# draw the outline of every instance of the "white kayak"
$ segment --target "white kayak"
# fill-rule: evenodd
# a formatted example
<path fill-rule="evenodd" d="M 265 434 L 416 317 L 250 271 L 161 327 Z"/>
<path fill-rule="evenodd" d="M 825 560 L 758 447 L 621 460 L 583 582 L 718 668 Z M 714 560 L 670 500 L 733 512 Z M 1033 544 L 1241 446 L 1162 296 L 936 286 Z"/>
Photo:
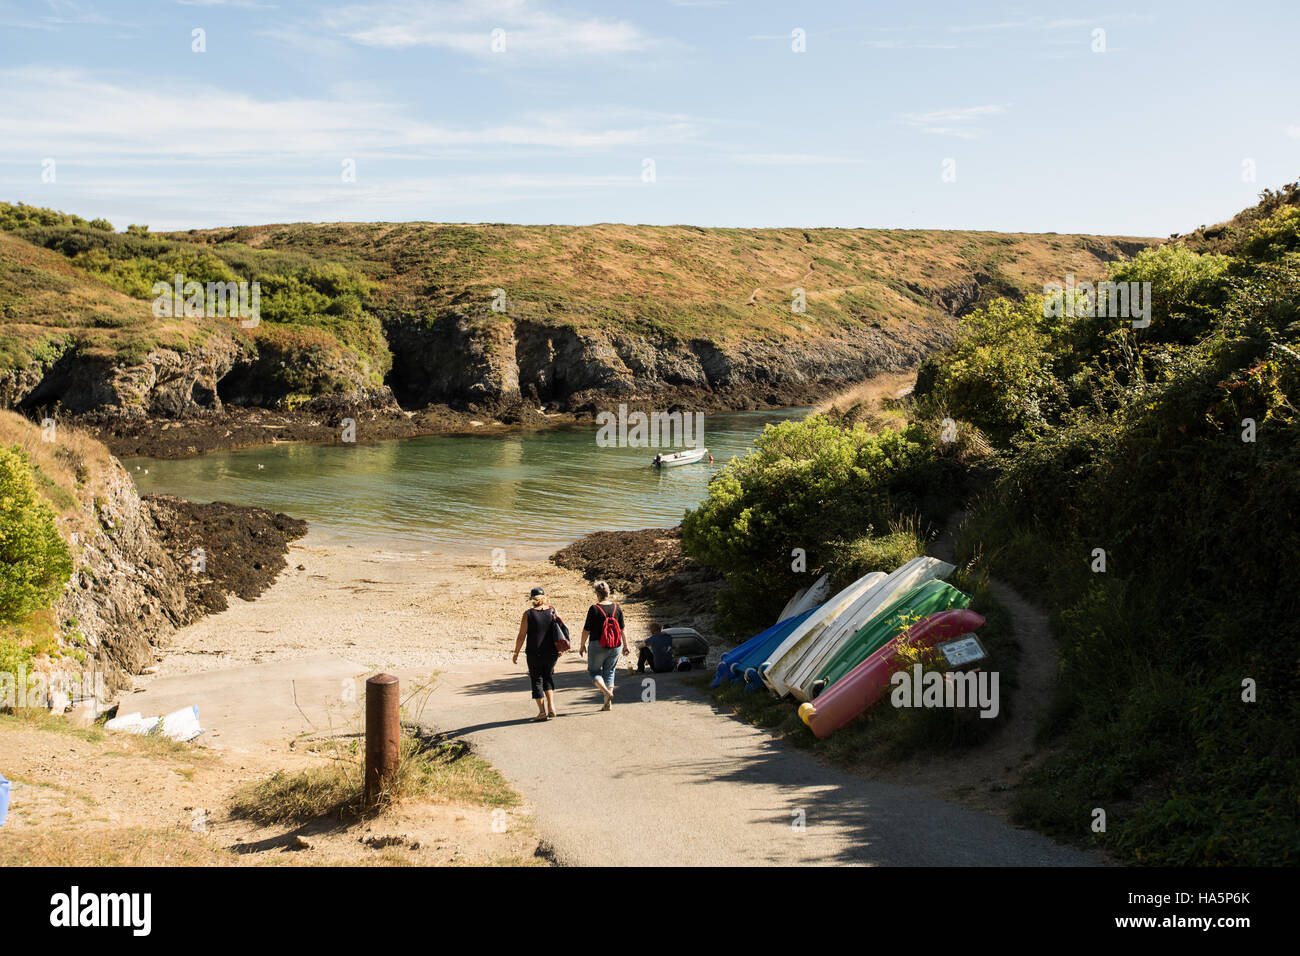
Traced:
<path fill-rule="evenodd" d="M 809 589 L 805 587 L 797 590 L 784 607 L 777 619 L 778 623 L 796 615 L 794 609 L 800 602 Z"/>
<path fill-rule="evenodd" d="M 654 467 L 672 467 L 700 462 L 708 453 L 708 448 L 700 448 L 696 449 L 690 449 L 667 455 L 657 455 L 652 463 Z"/>
<path fill-rule="evenodd" d="M 787 656 L 800 651 L 806 641 L 818 634 L 840 614 L 846 610 L 868 589 L 886 576 L 881 572 L 873 572 L 857 580 L 831 598 L 798 625 L 758 668 L 758 672 L 764 683 L 778 696 L 785 696 L 789 690 L 782 679 L 784 671 L 781 666 Z"/>
<path fill-rule="evenodd" d="M 799 656 L 786 662 L 783 679 L 792 696 L 802 701 L 809 701 L 811 685 L 838 650 L 864 626 L 898 599 L 930 580 L 946 577 L 955 570 L 954 566 L 931 556 L 921 556 L 905 563 L 864 592 L 854 604 L 806 644 Z"/>
<path fill-rule="evenodd" d="M 825 601 L 830 594 L 831 588 L 830 576 L 825 574 L 809 587 L 801 589 L 793 596 L 777 619 L 777 623 L 799 614 Z"/>

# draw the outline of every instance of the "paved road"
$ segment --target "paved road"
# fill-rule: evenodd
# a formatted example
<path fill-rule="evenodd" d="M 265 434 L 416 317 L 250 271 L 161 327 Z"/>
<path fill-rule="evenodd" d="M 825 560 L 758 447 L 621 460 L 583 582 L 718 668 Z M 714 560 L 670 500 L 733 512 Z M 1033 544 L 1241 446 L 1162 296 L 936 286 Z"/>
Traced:
<path fill-rule="evenodd" d="M 835 771 L 811 756 L 778 743 L 766 733 L 718 711 L 678 674 L 655 676 L 656 702 L 642 703 L 640 678 L 628 679 L 621 670 L 613 711 L 601 713 L 599 695 L 587 682 L 584 662 L 569 654 L 557 670 L 557 720 L 534 725 L 525 674 L 508 664 L 477 664 L 446 671 L 420 717 L 425 724 L 469 740 L 534 805 L 539 829 L 563 865 L 757 865 L 780 864 L 948 865 L 1096 865 L 1094 858 L 993 818 L 937 800 L 911 788 L 871 781 Z"/>

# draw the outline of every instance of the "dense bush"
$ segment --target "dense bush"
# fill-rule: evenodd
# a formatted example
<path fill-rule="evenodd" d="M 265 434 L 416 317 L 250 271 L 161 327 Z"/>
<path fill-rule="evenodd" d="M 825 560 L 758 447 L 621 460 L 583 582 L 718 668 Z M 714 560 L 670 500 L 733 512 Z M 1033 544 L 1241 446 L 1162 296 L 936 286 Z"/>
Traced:
<path fill-rule="evenodd" d="M 982 550 L 999 570 L 1053 609 L 1062 645 L 1059 695 L 1045 729 L 1056 751 L 1021 787 L 1017 812 L 1022 821 L 1077 840 L 1087 834 L 1093 807 L 1107 808 L 1109 821 L 1101 842 L 1135 861 L 1156 864 L 1295 863 L 1300 852 L 1300 758 L 1295 731 L 1300 713 L 1293 668 L 1300 655 L 1300 599 L 1292 575 L 1300 560 L 1300 537 L 1293 532 L 1300 502 L 1300 255 L 1277 250 L 1278 223 L 1291 217 L 1277 214 L 1263 221 L 1242 248 L 1259 250 L 1267 261 L 1195 255 L 1184 249 L 1146 255 L 1111 273 L 1152 282 L 1158 299 L 1150 336 L 1130 337 L 1132 367 L 1145 371 L 1123 382 L 1115 376 L 1106 336 L 1072 335 L 1071 348 L 1097 382 L 1110 376 L 1113 402 L 1106 408 L 1083 404 L 1064 412 L 1058 429 L 1017 435 L 996 461 L 997 480 L 974 508 L 960 554 Z M 1249 678 L 1259 687 L 1257 703 L 1242 702 L 1242 681 Z M 1091 570 L 1095 548 L 1106 551 L 1105 573 Z"/>
<path fill-rule="evenodd" d="M 965 318 L 953 347 L 940 359 L 932 359 L 923 371 L 922 395 L 936 414 L 945 413 L 963 422 L 972 424 L 1000 442 L 1019 432 L 1040 430 L 1054 420 L 1065 400 L 1065 388 L 1053 373 L 1054 341 L 1060 332 L 1060 320 L 1045 318 L 1042 296 L 1032 296 L 1018 303 L 999 299 Z"/>
<path fill-rule="evenodd" d="M 1042 295 L 989 303 L 968 316 L 952 347 L 922 366 L 908 428 L 882 435 L 888 467 L 854 468 L 860 453 L 869 463 L 879 447 L 862 433 L 823 419 L 768 437 L 752 455 L 714 479 L 707 502 L 687 518 L 686 547 L 727 572 L 732 588 L 719 606 L 727 620 L 739 620 L 742 608 L 779 606 L 796 582 L 788 570 L 789 548 L 808 547 L 811 566 L 849 576 L 905 557 L 913 543 L 885 516 L 909 511 L 938 464 L 980 466 L 957 557 L 1007 579 L 1050 611 L 1060 643 L 1059 687 L 1041 730 L 1048 753 L 1017 791 L 1017 819 L 1070 840 L 1096 842 L 1132 862 L 1173 865 L 1290 864 L 1300 862 L 1300 692 L 1294 676 L 1300 653 L 1300 534 L 1300 192 L 1289 186 L 1227 224 L 1112 265 L 1103 280 L 1151 284 L 1151 324 L 1134 329 L 1130 316 L 1045 309 Z M 881 731 L 906 750 L 931 749 L 951 733 L 939 717 L 921 716 L 909 723 L 878 714 L 840 740 L 852 760 L 877 756 Z M 955 419 L 963 446 L 937 439 L 945 419 Z M 990 460 L 972 455 L 982 432 L 997 448 Z M 1107 810 L 1107 832 L 1091 833 L 1092 812 Z M 936 487 L 961 488 L 948 472 Z M 869 742 L 859 731 L 879 721 Z M 1258 696 L 1243 701 L 1247 680 Z"/>
<path fill-rule="evenodd" d="M 113 228 L 112 224 L 102 219 L 96 219 L 89 222 L 82 217 L 53 210 L 21 203 L 15 204 L 0 202 L 0 230 L 11 231 L 38 226 L 81 226 L 97 230 L 111 232 Z"/>
<path fill-rule="evenodd" d="M 874 527 L 883 529 L 900 516 L 917 510 L 927 489 L 942 472 L 932 451 L 929 431 L 915 426 L 873 434 L 864 427 L 840 428 L 820 415 L 801 421 L 789 421 L 766 428 L 749 455 L 729 461 L 710 482 L 708 498 L 683 519 L 683 545 L 696 558 L 722 569 L 730 584 L 719 608 L 723 626 L 737 635 L 773 619 L 790 594 L 822 571 L 835 550 L 831 542 L 858 537 Z M 806 571 L 792 570 L 799 548 L 806 556 Z"/>
<path fill-rule="evenodd" d="M 32 467 L 25 456 L 17 447 L 0 449 L 0 625 L 18 622 L 32 613 L 46 609 L 61 590 L 72 571 L 71 557 L 57 530 L 54 508 L 38 493 Z"/>

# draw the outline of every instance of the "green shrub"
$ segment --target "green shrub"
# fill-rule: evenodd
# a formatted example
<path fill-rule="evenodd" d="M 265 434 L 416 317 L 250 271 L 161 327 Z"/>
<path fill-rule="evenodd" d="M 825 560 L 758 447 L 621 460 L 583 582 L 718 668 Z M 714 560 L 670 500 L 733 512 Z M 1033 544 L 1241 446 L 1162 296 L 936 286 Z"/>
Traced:
<path fill-rule="evenodd" d="M 1300 539 L 1288 530 L 1300 512 L 1300 273 L 1295 257 L 1204 263 L 1208 257 L 1148 256 L 1142 267 L 1169 291 L 1164 309 L 1182 325 L 1169 336 L 1189 338 L 1146 374 L 1116 386 L 1105 408 L 1082 405 L 1066 413 L 1059 428 L 1021 438 L 995 460 L 996 479 L 973 508 L 958 554 L 982 550 L 997 570 L 1050 607 L 1061 642 L 1060 690 L 1041 732 L 1056 745 L 1051 756 L 1026 779 L 1017 797 L 1016 819 L 1064 837 L 1093 840 L 1135 862 L 1168 865 L 1294 864 L 1300 844 L 1300 758 L 1294 729 L 1300 718 L 1300 696 L 1294 688 L 1294 661 L 1300 657 L 1300 595 L 1291 579 L 1300 561 Z M 1108 810 L 1108 832 L 1093 837 L 1088 825 L 1094 807 Z M 1258 702 L 1243 703 L 1241 681 L 1256 681 Z M 1098 345 L 1089 365 L 1097 372 L 1111 359 Z M 1161 343 L 1136 338 L 1137 352 L 1157 353 Z M 1091 569 L 1095 548 L 1105 550 L 1105 572 Z"/>
<path fill-rule="evenodd" d="M 61 590 L 72 571 L 71 556 L 57 529 L 54 508 L 38 493 L 33 468 L 25 454 L 16 446 L 0 449 L 0 623 L 12 624 L 48 607 Z"/>
<path fill-rule="evenodd" d="M 1017 304 L 1001 298 L 965 317 L 954 344 L 942 359 L 925 367 L 922 395 L 933 409 L 942 409 L 955 419 L 971 423 L 1002 444 L 1021 431 L 1040 431 L 1054 419 L 1065 403 L 1065 389 L 1053 370 L 1054 345 L 1062 324 L 1060 319 L 1044 317 L 1042 296 L 1031 296 Z"/>
<path fill-rule="evenodd" d="M 874 435 L 863 427 L 841 428 L 819 415 L 803 421 L 789 421 L 766 428 L 749 455 L 731 460 L 710 481 L 707 499 L 683 519 L 683 546 L 691 556 L 722 570 L 729 582 L 718 606 L 723 627 L 738 635 L 774 618 L 791 592 L 806 584 L 828 564 L 837 542 L 865 534 L 871 527 L 884 527 L 904 513 L 916 511 L 936 472 L 928 434 L 923 428 L 886 429 Z M 803 573 L 793 570 L 797 548 L 807 556 Z"/>
<path fill-rule="evenodd" d="M 1300 249 L 1300 206 L 1281 206 L 1256 226 L 1244 245 L 1243 252 L 1247 255 L 1262 259 L 1279 259 L 1283 254 Z"/>
<path fill-rule="evenodd" d="M 917 529 L 917 521 L 906 523 L 896 523 L 890 532 L 879 536 L 868 533 L 852 540 L 831 542 L 825 568 L 835 581 L 847 583 L 856 580 L 866 574 L 878 571 L 889 572 L 925 553 L 926 536 Z"/>

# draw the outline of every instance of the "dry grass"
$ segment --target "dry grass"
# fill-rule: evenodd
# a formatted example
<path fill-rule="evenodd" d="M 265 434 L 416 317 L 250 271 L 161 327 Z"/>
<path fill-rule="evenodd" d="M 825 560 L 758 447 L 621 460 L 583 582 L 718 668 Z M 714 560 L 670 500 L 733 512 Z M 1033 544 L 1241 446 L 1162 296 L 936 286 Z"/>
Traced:
<path fill-rule="evenodd" d="M 57 830 L 7 835 L 0 843 L 0 866 L 70 867 L 171 866 L 234 866 L 242 861 L 238 855 L 215 845 L 203 835 L 178 829 L 83 827 L 75 831 Z"/>
<path fill-rule="evenodd" d="M 435 314 L 455 305 L 480 303 L 484 322 L 503 320 L 485 311 L 491 288 L 503 287 L 512 303 L 511 318 L 570 322 L 577 326 L 617 327 L 718 341 L 741 336 L 783 339 L 849 325 L 935 322 L 944 315 L 928 294 L 972 283 L 977 275 L 994 276 L 1007 288 L 1032 287 L 1070 271 L 1081 274 L 1101 273 L 1104 261 L 1154 240 L 936 230 L 716 229 L 599 224 L 590 226 L 447 225 L 428 222 L 271 225 L 179 233 L 171 238 L 204 243 L 233 243 L 338 260 L 361 269 L 377 282 L 376 304 L 417 314 Z M 791 291 L 797 286 L 807 290 L 808 312 L 791 313 Z"/>
<path fill-rule="evenodd" d="M 279 772 L 267 779 L 248 784 L 237 793 L 231 803 L 231 815 L 265 825 L 301 823 L 324 819 L 355 820 L 379 814 L 405 800 L 419 800 L 505 808 L 519 805 L 520 799 L 496 769 L 472 753 L 464 741 L 448 742 L 429 735 L 414 727 L 405 727 L 397 775 L 387 783 L 372 806 L 364 802 L 364 753 L 359 738 L 327 742 L 332 754 L 328 765 L 290 773 Z"/>
<path fill-rule="evenodd" d="M 20 447 L 36 468 L 39 488 L 58 513 L 60 531 L 66 539 L 70 532 L 90 532 L 95 522 L 93 503 L 105 490 L 104 479 L 110 472 L 110 454 L 105 446 L 88 433 L 74 426 L 58 423 L 55 428 L 55 441 L 49 442 L 43 440 L 41 427 L 13 411 L 0 410 L 0 445 Z"/>
<path fill-rule="evenodd" d="M 84 352 L 109 356 L 126 354 L 140 356 L 155 346 L 187 347 L 217 328 L 216 323 L 206 320 L 158 318 L 152 314 L 150 302 L 130 297 L 72 266 L 65 256 L 0 232 L 0 368 L 22 368 L 35 359 L 49 360 L 75 340 Z"/>

